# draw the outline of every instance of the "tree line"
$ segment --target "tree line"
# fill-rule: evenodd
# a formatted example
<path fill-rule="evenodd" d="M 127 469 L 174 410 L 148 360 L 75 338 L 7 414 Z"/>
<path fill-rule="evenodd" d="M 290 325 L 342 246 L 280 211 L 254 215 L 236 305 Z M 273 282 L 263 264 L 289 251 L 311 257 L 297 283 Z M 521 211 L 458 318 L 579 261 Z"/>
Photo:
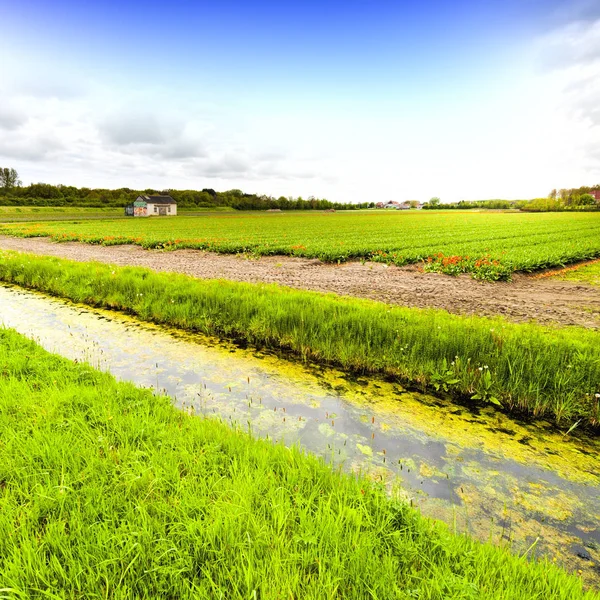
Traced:
<path fill-rule="evenodd" d="M 475 200 L 471 201 L 463 200 L 452 203 L 443 203 L 436 197 L 423 204 L 423 209 L 428 210 L 457 210 L 480 209 L 484 209 L 503 210 L 520 208 L 520 204 L 528 201 L 516 200 L 516 201 L 496 199 L 488 200 Z"/>
<path fill-rule="evenodd" d="M 552 190 L 547 197 L 524 200 L 477 200 L 471 201 L 463 200 L 452 203 L 441 203 L 440 198 L 433 198 L 422 207 L 427 210 L 454 210 L 483 209 L 506 210 L 511 209 L 529 212 L 550 212 L 592 210 L 600 210 L 600 199 L 596 199 L 596 195 L 600 196 L 600 185 L 594 186 L 583 186 L 579 188 Z"/>
<path fill-rule="evenodd" d="M 238 210 L 267 210 L 271 209 L 290 210 L 347 210 L 375 208 L 374 202 L 351 203 L 339 203 L 313 197 L 306 198 L 249 194 L 237 189 L 220 192 L 210 188 L 199 190 L 161 190 L 151 189 L 135 190 L 127 187 L 117 189 L 91 188 L 39 183 L 23 186 L 18 173 L 14 168 L 0 168 L 0 205 L 7 206 L 85 207 L 96 208 L 121 208 L 131 203 L 140 195 L 154 195 L 168 192 L 182 209 L 205 209 L 228 207 Z M 552 190 L 548 197 L 529 200 L 480 200 L 443 203 L 436 197 L 423 204 L 425 210 L 457 210 L 480 209 L 505 210 L 512 209 L 535 212 L 578 210 L 594 210 L 600 208 L 600 200 L 596 200 L 593 193 L 600 190 L 600 185 L 568 189 Z"/>
<path fill-rule="evenodd" d="M 150 188 L 139 190 L 124 187 L 116 189 L 94 188 L 39 183 L 23 186 L 15 169 L 7 168 L 0 168 L 0 205 L 9 206 L 83 207 L 98 208 L 119 208 L 131 203 L 140 195 L 154 195 L 167 193 L 175 200 L 180 208 L 198 209 L 206 209 L 222 207 L 230 207 L 237 210 L 266 210 L 270 209 L 291 210 L 320 210 L 337 209 L 342 210 L 367 208 L 369 203 L 338 203 L 318 198 L 287 197 L 281 196 L 277 198 L 271 196 L 245 193 L 238 189 L 219 192 L 209 188 L 198 190 L 159 190 Z"/>

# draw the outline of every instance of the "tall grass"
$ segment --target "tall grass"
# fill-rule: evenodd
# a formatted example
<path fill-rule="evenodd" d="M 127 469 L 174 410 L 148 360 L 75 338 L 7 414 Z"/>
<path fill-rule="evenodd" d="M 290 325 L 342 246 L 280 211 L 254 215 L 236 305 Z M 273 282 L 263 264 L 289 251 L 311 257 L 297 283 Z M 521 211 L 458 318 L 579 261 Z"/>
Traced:
<path fill-rule="evenodd" d="M 421 388 L 470 399 L 473 404 L 492 402 L 501 405 L 507 410 L 554 418 L 557 423 L 570 425 L 579 420 L 593 426 L 600 424 L 600 337 L 597 332 L 574 328 L 558 329 L 527 324 L 513 324 L 501 319 L 454 316 L 443 311 L 393 307 L 376 302 L 294 290 L 274 285 L 248 284 L 217 280 L 200 280 L 182 275 L 158 273 L 142 268 L 122 268 L 96 263 L 84 264 L 66 260 L 5 252 L 0 254 L 0 280 L 36 289 L 77 302 L 129 312 L 141 319 L 287 351 L 298 357 L 337 365 L 352 371 L 384 373 Z"/>
<path fill-rule="evenodd" d="M 318 599 L 330 598 L 379 599 L 595 599 L 593 592 L 583 593 L 580 580 L 545 562 L 532 562 L 449 531 L 446 526 L 425 520 L 406 504 L 388 499 L 384 491 L 366 480 L 336 473 L 316 458 L 252 438 L 217 421 L 191 416 L 172 407 L 168 399 L 114 380 L 112 376 L 49 354 L 13 331 L 0 330 L 0 598 L 129 598 Z"/>

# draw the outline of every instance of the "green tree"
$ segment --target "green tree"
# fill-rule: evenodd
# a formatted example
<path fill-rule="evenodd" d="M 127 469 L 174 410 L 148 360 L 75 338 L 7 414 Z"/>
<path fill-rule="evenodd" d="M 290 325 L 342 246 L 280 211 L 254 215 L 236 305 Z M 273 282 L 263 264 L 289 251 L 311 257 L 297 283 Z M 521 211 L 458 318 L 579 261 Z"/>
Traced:
<path fill-rule="evenodd" d="M 592 206 L 596 204 L 596 202 L 595 198 L 592 194 L 586 193 L 584 194 L 583 194 L 579 197 L 579 201 L 580 205 L 585 206 Z"/>
<path fill-rule="evenodd" d="M 433 197 L 429 200 L 428 205 L 431 208 L 435 208 L 439 206 L 440 204 L 440 198 L 438 197 Z"/>
<path fill-rule="evenodd" d="M 15 187 L 20 187 L 22 183 L 19 178 L 18 172 L 13 168 L 0 168 L 0 188 L 7 190 L 13 189 Z"/>

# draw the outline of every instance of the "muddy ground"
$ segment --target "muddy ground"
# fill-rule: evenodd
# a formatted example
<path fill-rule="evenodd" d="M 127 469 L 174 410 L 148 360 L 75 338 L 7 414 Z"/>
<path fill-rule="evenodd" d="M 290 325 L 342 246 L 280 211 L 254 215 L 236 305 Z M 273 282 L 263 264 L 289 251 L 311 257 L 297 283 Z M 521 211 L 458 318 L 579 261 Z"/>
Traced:
<path fill-rule="evenodd" d="M 456 314 L 501 315 L 515 322 L 533 321 L 546 324 L 576 325 L 600 330 L 600 288 L 577 283 L 535 278 L 517 273 L 510 283 L 500 282 L 492 283 L 473 280 L 467 275 L 455 277 L 431 273 L 421 273 L 415 265 L 401 268 L 374 263 L 323 264 L 318 260 L 287 257 L 264 257 L 252 259 L 234 255 L 222 255 L 194 250 L 150 251 L 131 245 L 106 247 L 79 243 L 55 243 L 46 238 L 31 238 L 25 239 L 0 236 L 0 248 L 61 257 L 81 261 L 93 260 L 119 265 L 132 265 L 148 267 L 160 271 L 179 272 L 201 278 L 219 278 L 249 282 L 270 282 L 297 288 L 367 298 L 405 306 L 441 308 Z"/>

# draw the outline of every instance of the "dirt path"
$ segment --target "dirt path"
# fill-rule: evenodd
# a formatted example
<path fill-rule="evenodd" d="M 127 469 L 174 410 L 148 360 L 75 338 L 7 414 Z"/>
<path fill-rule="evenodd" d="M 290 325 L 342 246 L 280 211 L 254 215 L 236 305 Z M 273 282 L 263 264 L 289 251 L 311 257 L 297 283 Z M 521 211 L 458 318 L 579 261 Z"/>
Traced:
<path fill-rule="evenodd" d="M 368 298 L 405 306 L 441 308 L 457 314 L 500 315 L 517 322 L 530 321 L 576 325 L 596 329 L 600 328 L 600 288 L 575 283 L 532 278 L 524 275 L 516 275 L 512 283 L 491 283 L 474 281 L 468 275 L 455 278 L 446 275 L 421 273 L 414 266 L 400 268 L 374 263 L 361 264 L 354 262 L 338 265 L 324 264 L 317 260 L 285 257 L 263 257 L 259 259 L 248 259 L 240 256 L 216 254 L 192 250 L 182 250 L 166 252 L 150 251 L 132 245 L 107 247 L 77 243 L 54 243 L 45 238 L 31 238 L 25 239 L 0 236 L 0 248 L 61 257 L 81 261 L 93 260 L 119 265 L 131 265 L 148 267 L 160 271 L 179 272 L 201 278 L 221 278 L 239 281 L 276 283 L 296 288 Z"/>

